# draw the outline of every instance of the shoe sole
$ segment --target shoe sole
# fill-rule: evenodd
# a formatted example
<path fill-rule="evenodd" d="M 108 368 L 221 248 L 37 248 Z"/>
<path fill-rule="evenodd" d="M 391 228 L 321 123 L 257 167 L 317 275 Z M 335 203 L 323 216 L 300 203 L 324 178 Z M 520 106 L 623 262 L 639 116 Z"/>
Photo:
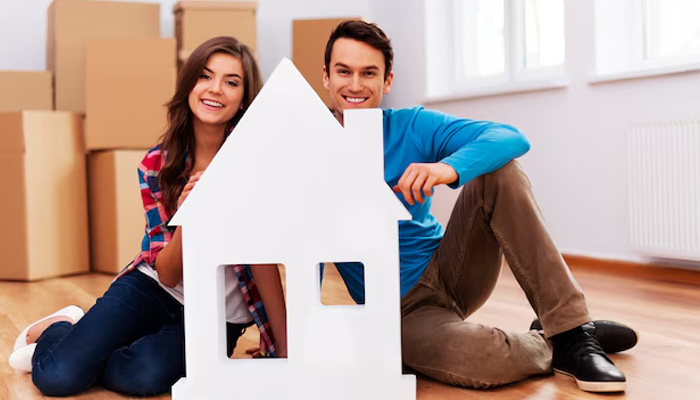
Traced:
<path fill-rule="evenodd" d="M 576 381 L 577 386 L 583 391 L 600 393 L 613 392 L 624 392 L 626 389 L 626 381 L 599 382 L 583 381 L 578 379 L 573 375 L 567 372 L 562 370 L 554 369 L 555 373 L 566 376 L 572 378 Z"/>

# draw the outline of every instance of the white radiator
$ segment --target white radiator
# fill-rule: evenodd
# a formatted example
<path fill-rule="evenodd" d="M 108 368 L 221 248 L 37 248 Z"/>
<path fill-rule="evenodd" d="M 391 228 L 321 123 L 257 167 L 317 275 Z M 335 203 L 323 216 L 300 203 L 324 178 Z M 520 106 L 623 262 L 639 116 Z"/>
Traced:
<path fill-rule="evenodd" d="M 629 162 L 629 171 L 630 238 L 632 250 L 647 256 L 696 261 L 700 261 L 700 119 L 686 119 L 674 121 L 632 124 L 628 127 Z"/>

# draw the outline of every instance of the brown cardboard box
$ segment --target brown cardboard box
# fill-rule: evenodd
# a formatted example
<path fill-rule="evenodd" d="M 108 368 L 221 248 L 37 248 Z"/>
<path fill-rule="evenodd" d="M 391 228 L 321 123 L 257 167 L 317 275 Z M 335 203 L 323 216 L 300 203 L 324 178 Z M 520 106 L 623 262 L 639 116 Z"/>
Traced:
<path fill-rule="evenodd" d="M 167 111 L 166 104 L 174 95 L 176 74 L 175 57 L 175 39 L 110 39 L 108 40 L 88 41 L 86 47 L 86 106 L 85 137 L 87 150 L 108 149 L 148 149 L 155 145 L 159 137 L 164 133 L 167 122 Z"/>
<path fill-rule="evenodd" d="M 141 241 L 144 235 L 145 221 L 143 204 L 141 198 L 137 172 L 138 166 L 148 150 L 118 150 L 114 151 L 95 152 L 88 155 L 89 198 L 91 266 L 92 270 L 116 274 L 129 264 L 140 250 Z"/>
<path fill-rule="evenodd" d="M 0 71 L 0 112 L 28 110 L 53 110 L 53 92 L 52 73 L 47 71 Z"/>
<path fill-rule="evenodd" d="M 292 25 L 292 60 L 297 68 L 323 101 L 329 106 L 327 90 L 323 87 L 323 76 L 324 56 L 326 43 L 333 29 L 341 22 L 352 19 L 363 19 L 359 17 L 349 17 L 345 18 L 319 19 L 293 20 Z"/>
<path fill-rule="evenodd" d="M 19 280 L 31 280 L 89 271 L 85 154 L 82 133 L 82 118 L 74 113 L 50 111 L 25 111 L 0 114 L 0 131 L 4 139 L 0 142 L 0 161 L 4 167 L 0 171 L 0 179 L 4 184 L 5 190 L 0 203 L 0 253 L 4 256 L 0 269 L 0 279 Z"/>
<path fill-rule="evenodd" d="M 85 45 L 87 40 L 126 38 L 158 38 L 160 34 L 159 4 L 145 3 L 84 0 L 54 0 L 48 10 L 47 45 L 47 70 L 54 71 L 55 83 L 55 109 L 84 113 L 85 109 Z"/>
<path fill-rule="evenodd" d="M 253 1 L 180 1 L 175 4 L 173 11 L 175 16 L 175 29 L 178 51 L 178 60 L 181 62 L 187 59 L 193 50 L 206 40 L 219 36 L 231 36 L 235 37 L 254 51 L 257 47 L 256 16 L 257 2 Z"/>

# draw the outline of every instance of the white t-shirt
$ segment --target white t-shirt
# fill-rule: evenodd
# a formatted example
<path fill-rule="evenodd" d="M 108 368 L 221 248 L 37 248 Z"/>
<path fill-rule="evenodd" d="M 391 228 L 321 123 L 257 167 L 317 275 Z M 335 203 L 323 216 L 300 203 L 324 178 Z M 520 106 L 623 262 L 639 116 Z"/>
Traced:
<path fill-rule="evenodd" d="M 226 321 L 231 323 L 242 324 L 249 323 L 253 318 L 249 311 L 239 286 L 239 281 L 232 267 L 225 267 L 224 272 L 225 298 L 226 316 Z M 137 267 L 137 269 L 154 280 L 167 292 L 180 303 L 184 305 L 184 301 L 183 282 L 181 281 L 174 287 L 168 287 L 160 282 L 157 270 L 143 263 Z"/>

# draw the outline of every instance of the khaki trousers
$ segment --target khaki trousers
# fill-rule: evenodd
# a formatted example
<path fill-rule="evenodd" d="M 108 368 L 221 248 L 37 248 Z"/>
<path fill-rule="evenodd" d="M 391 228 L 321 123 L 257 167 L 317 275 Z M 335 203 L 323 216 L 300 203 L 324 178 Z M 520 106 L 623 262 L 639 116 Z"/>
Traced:
<path fill-rule="evenodd" d="M 499 277 L 503 255 L 542 323 L 548 337 L 576 327 L 590 321 L 583 294 L 548 233 L 532 192 L 529 181 L 517 162 L 511 161 L 499 170 L 481 176 L 464 185 L 449 221 L 444 237 L 419 282 L 402 298 L 402 351 L 404 364 L 418 372 L 442 382 L 465 387 L 484 388 L 510 383 L 533 375 L 551 372 L 552 345 L 536 332 L 513 333 L 467 321 L 468 316 L 481 307 L 491 294 Z"/>

